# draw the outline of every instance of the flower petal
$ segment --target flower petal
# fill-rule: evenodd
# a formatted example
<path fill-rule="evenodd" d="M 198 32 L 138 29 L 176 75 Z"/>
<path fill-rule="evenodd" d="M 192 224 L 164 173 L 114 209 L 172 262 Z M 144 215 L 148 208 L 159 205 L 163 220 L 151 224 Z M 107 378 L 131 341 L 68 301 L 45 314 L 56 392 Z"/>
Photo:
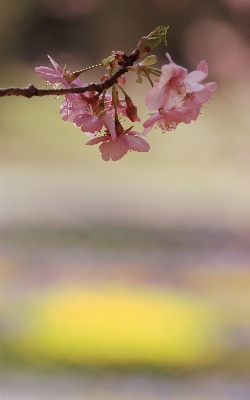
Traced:
<path fill-rule="evenodd" d="M 110 115 L 108 115 L 108 114 L 104 116 L 103 119 L 105 127 L 107 128 L 113 140 L 116 139 L 117 136 L 115 128 L 115 123 L 113 119 Z"/>
<path fill-rule="evenodd" d="M 55 71 L 50 68 L 43 66 L 39 67 L 36 67 L 35 70 L 39 78 L 43 79 L 49 82 L 53 85 L 60 83 L 64 83 L 68 85 L 66 81 L 62 76 L 61 74 Z"/>
<path fill-rule="evenodd" d="M 161 119 L 162 118 L 162 114 L 158 112 L 157 113 L 149 117 L 143 124 L 144 128 L 149 128 L 151 129 L 157 121 Z M 144 130 L 143 135 L 145 135 L 145 131 Z M 148 129 L 147 132 L 149 131 Z"/>
<path fill-rule="evenodd" d="M 104 142 L 108 140 L 108 136 L 99 136 L 101 137 L 96 137 L 93 139 L 92 139 L 86 143 L 84 144 L 87 145 L 93 145 L 97 144 L 101 142 Z"/>
<path fill-rule="evenodd" d="M 111 158 L 114 162 L 120 159 L 128 152 L 129 148 L 128 144 L 125 140 L 117 138 L 117 140 L 112 140 L 108 142 L 104 143 L 102 143 L 99 147 L 104 161 L 109 161 Z"/>
<path fill-rule="evenodd" d="M 60 66 L 48 55 L 48 57 L 50 60 L 50 61 L 54 67 L 56 71 L 62 75 L 63 73 L 63 72 Z"/>
<path fill-rule="evenodd" d="M 127 141 L 129 145 L 129 149 L 134 151 L 143 152 L 147 152 L 150 150 L 150 146 L 145 140 L 140 137 L 132 135 L 126 135 L 126 141 Z"/>
<path fill-rule="evenodd" d="M 207 77 L 208 73 L 208 65 L 206 61 L 204 60 L 202 61 L 200 61 L 196 68 L 196 70 L 203 71 L 206 75 Z"/>
<path fill-rule="evenodd" d="M 146 97 L 145 103 L 151 111 L 152 110 L 156 110 L 162 107 L 165 96 L 165 95 L 164 91 L 159 89 L 159 84 L 155 84 L 148 93 Z"/>
<path fill-rule="evenodd" d="M 94 115 L 93 116 L 89 113 L 87 112 L 82 115 L 78 116 L 75 117 L 73 121 L 83 132 L 97 132 L 101 130 L 103 126 L 103 120 Z"/>

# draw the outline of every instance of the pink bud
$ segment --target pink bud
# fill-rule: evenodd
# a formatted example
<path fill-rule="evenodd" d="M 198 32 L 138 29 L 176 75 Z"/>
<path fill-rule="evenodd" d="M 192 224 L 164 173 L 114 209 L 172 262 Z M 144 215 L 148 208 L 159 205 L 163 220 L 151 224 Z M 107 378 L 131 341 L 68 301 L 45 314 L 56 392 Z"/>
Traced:
<path fill-rule="evenodd" d="M 137 108 L 132 101 L 132 99 L 130 97 L 126 95 L 125 97 L 125 101 L 127 106 L 126 111 L 128 117 L 132 122 L 139 121 L 140 121 L 139 117 L 137 115 Z"/>

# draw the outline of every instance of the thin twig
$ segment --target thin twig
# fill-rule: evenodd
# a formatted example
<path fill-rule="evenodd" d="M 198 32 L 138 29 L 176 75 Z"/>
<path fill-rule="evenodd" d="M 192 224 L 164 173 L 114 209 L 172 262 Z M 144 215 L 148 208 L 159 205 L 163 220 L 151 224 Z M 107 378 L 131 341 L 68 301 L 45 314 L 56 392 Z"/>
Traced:
<path fill-rule="evenodd" d="M 81 87 L 77 86 L 68 88 L 54 89 L 43 89 L 37 88 L 31 84 L 26 87 L 22 88 L 12 87 L 4 88 L 0 88 L 0 97 L 9 96 L 23 96 L 29 98 L 36 96 L 40 97 L 52 95 L 55 96 L 63 95 L 69 93 L 83 93 L 87 91 L 96 91 L 100 93 L 104 90 L 110 88 L 117 80 L 120 76 L 127 72 L 128 72 L 127 67 L 132 66 L 137 59 L 140 58 L 140 54 L 139 50 L 135 50 L 127 57 L 124 53 L 124 57 L 125 61 L 121 65 L 118 71 L 105 81 L 101 83 L 91 83 L 86 86 Z"/>

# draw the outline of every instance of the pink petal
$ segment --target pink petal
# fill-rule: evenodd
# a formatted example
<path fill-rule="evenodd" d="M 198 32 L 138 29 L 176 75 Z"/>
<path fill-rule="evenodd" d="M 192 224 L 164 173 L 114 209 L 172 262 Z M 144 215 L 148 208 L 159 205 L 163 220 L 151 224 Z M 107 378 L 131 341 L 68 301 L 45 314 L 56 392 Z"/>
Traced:
<path fill-rule="evenodd" d="M 178 105 L 183 99 L 183 98 L 186 94 L 186 91 L 182 92 L 181 90 L 179 91 L 171 89 L 166 93 L 165 92 L 165 96 L 162 107 L 163 107 L 164 111 L 167 111 Z"/>
<path fill-rule="evenodd" d="M 80 115 L 87 109 L 88 105 L 89 104 L 78 95 L 76 94 L 68 94 L 67 93 L 66 98 L 63 102 L 60 107 L 60 113 L 64 121 L 68 121 L 73 122 L 74 118 L 80 114 Z"/>
<path fill-rule="evenodd" d="M 149 128 L 151 129 L 157 121 L 161 119 L 162 118 L 162 114 L 158 112 L 157 113 L 149 117 L 143 124 L 144 128 Z M 145 131 L 144 130 L 143 135 L 145 135 Z M 149 131 L 148 129 L 147 132 Z"/>
<path fill-rule="evenodd" d="M 177 65 L 173 63 L 169 64 L 167 64 L 162 66 L 161 71 L 162 73 L 159 82 L 159 89 L 161 89 L 175 76 L 177 76 L 180 71 Z"/>
<path fill-rule="evenodd" d="M 217 85 L 215 82 L 205 83 L 203 90 L 194 93 L 194 94 L 190 99 L 191 102 L 197 105 L 200 105 L 204 103 L 210 99 L 212 95 L 212 93 L 217 89 Z"/>
<path fill-rule="evenodd" d="M 36 67 L 35 70 L 39 78 L 43 79 L 47 81 L 53 85 L 60 84 L 62 84 L 65 88 L 69 88 L 70 86 L 66 80 L 57 72 L 47 67 L 42 66 L 40 67 Z"/>
<path fill-rule="evenodd" d="M 116 139 L 117 136 L 115 128 L 115 123 L 113 119 L 110 115 L 106 114 L 108 115 L 106 115 L 102 118 L 104 122 L 105 127 L 109 130 L 109 132 L 113 140 Z"/>
<path fill-rule="evenodd" d="M 68 100 L 64 100 L 60 107 L 60 114 L 62 118 L 64 121 L 73 122 L 73 120 L 75 116 L 72 112 L 70 107 L 67 101 Z"/>
<path fill-rule="evenodd" d="M 189 115 L 189 119 L 186 119 L 188 120 L 183 122 L 188 123 L 189 123 L 193 120 L 196 120 L 198 117 L 200 113 L 201 105 L 201 103 L 199 103 L 195 104 L 192 100 L 193 99 L 189 99 L 184 102 L 185 106 L 189 107 L 190 111 Z"/>
<path fill-rule="evenodd" d="M 63 72 L 60 66 L 48 55 L 48 57 L 50 60 L 50 61 L 54 67 L 57 72 L 61 74 L 62 77 Z"/>
<path fill-rule="evenodd" d="M 206 61 L 204 60 L 202 61 L 200 61 L 196 68 L 196 70 L 198 70 L 203 71 L 206 75 L 207 77 L 208 73 L 208 65 Z"/>
<path fill-rule="evenodd" d="M 108 136 L 102 136 L 98 137 L 95 137 L 95 138 L 91 140 L 84 144 L 87 145 L 93 145 L 97 144 L 101 142 L 104 142 L 108 140 Z"/>
<path fill-rule="evenodd" d="M 152 129 L 152 126 L 150 126 L 146 128 L 142 133 L 143 136 L 146 136 L 148 132 Z"/>
<path fill-rule="evenodd" d="M 137 136 L 130 135 L 126 135 L 126 141 L 128 142 L 130 150 L 141 152 L 146 152 L 150 150 L 150 146 L 149 145 L 145 140 Z"/>
<path fill-rule="evenodd" d="M 111 158 L 114 162 L 120 159 L 127 153 L 129 149 L 128 145 L 125 140 L 119 139 L 117 140 L 112 140 L 106 143 L 102 143 L 99 147 L 104 161 L 109 161 Z"/>
<path fill-rule="evenodd" d="M 196 92 L 194 96 L 190 100 L 193 104 L 198 105 L 199 105 L 203 104 L 211 98 L 212 94 L 208 89 L 204 88 L 202 91 L 198 92 Z"/>
<path fill-rule="evenodd" d="M 50 68 L 42 66 L 40 67 L 36 67 L 35 70 L 37 74 L 40 78 L 45 80 L 51 83 L 52 84 L 62 83 L 62 80 L 64 80 L 60 74 Z"/>
<path fill-rule="evenodd" d="M 173 62 L 171 57 L 169 53 L 167 52 L 166 51 L 166 56 L 168 59 L 171 64 Z"/>
<path fill-rule="evenodd" d="M 165 96 L 165 95 L 164 91 L 159 89 L 159 85 L 157 84 L 155 84 L 148 93 L 146 97 L 145 103 L 151 111 L 152 110 L 156 110 L 162 107 Z"/>
<path fill-rule="evenodd" d="M 102 119 L 94 115 L 94 116 L 87 112 L 86 112 L 81 115 L 75 117 L 73 121 L 76 125 L 76 126 L 80 127 L 83 132 L 97 132 L 101 130 L 103 126 L 103 122 Z"/>
<path fill-rule="evenodd" d="M 169 53 L 167 51 L 166 56 L 168 59 L 170 64 L 172 64 L 178 68 L 179 68 L 179 73 L 181 70 L 183 74 L 187 74 L 188 72 L 186 68 L 180 66 L 173 62 L 171 57 Z"/>
<path fill-rule="evenodd" d="M 190 123 L 190 114 L 191 112 L 190 107 L 182 105 L 182 106 L 173 109 L 168 111 L 164 114 L 163 115 L 164 119 L 169 122 L 174 122 L 178 123 L 182 122 L 186 123 Z"/>
<path fill-rule="evenodd" d="M 213 91 L 217 90 L 217 83 L 215 82 L 208 82 L 210 83 L 205 83 L 205 85 L 204 85 L 206 89 L 207 89 L 211 92 L 215 92 Z"/>
<path fill-rule="evenodd" d="M 202 71 L 201 71 L 195 70 L 197 71 L 192 71 L 192 72 L 188 74 L 187 79 L 186 78 L 187 85 L 191 86 L 193 92 L 194 91 L 200 90 L 204 87 L 203 86 L 201 83 L 206 77 L 207 75 Z M 191 90 L 186 90 L 189 91 Z"/>
<path fill-rule="evenodd" d="M 71 82 L 78 86 L 82 87 L 87 86 L 87 83 L 82 82 L 82 80 L 78 77 L 73 81 Z"/>

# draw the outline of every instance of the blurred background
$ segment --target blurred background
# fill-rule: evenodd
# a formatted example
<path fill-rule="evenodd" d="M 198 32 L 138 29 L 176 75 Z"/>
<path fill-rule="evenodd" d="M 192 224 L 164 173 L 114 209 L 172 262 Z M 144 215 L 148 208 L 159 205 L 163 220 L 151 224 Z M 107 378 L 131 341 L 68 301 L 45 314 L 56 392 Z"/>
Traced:
<path fill-rule="evenodd" d="M 197 122 L 180 125 L 176 131 L 163 134 L 158 130 L 152 130 L 147 137 L 152 150 L 148 153 L 132 152 L 118 162 L 103 162 L 97 146 L 85 147 L 88 138 L 71 124 L 62 121 L 59 114 L 60 99 L 49 97 L 27 99 L 11 97 L 1 99 L 1 303 L 2 373 L 1 400 L 44 399 L 92 399 L 216 400 L 249 399 L 250 345 L 250 146 L 249 100 L 250 80 L 250 0 L 35 0 L 0 0 L 0 15 L 1 87 L 34 85 L 45 88 L 45 82 L 37 78 L 34 68 L 41 65 L 50 66 L 48 54 L 62 66 L 78 70 L 98 63 L 115 49 L 131 53 L 140 38 L 160 25 L 169 26 L 167 50 L 175 62 L 193 71 L 200 60 L 206 59 L 209 67 L 208 81 L 217 81 L 218 89 L 204 107 Z M 140 86 L 133 84 L 134 77 L 127 74 L 126 90 L 137 105 L 142 122 L 146 117 L 145 96 L 149 89 L 147 82 Z M 97 83 L 106 70 L 93 70 L 82 77 L 83 81 Z M 165 47 L 162 43 L 153 53 L 159 57 L 158 68 L 165 62 Z M 136 130 L 141 131 L 141 124 L 135 124 Z"/>

